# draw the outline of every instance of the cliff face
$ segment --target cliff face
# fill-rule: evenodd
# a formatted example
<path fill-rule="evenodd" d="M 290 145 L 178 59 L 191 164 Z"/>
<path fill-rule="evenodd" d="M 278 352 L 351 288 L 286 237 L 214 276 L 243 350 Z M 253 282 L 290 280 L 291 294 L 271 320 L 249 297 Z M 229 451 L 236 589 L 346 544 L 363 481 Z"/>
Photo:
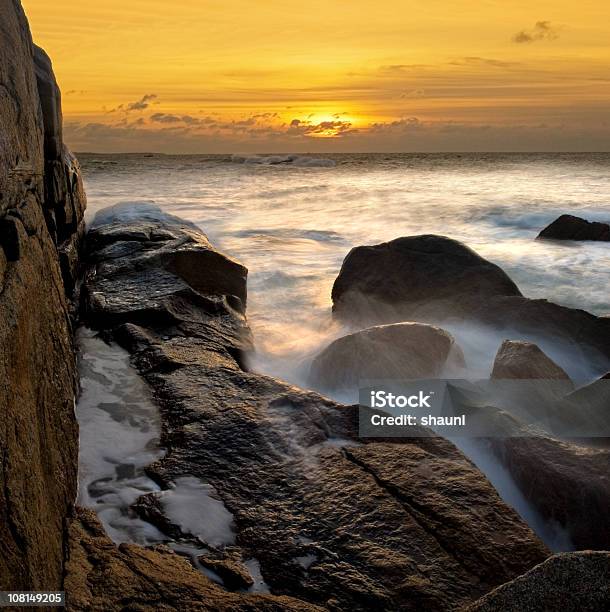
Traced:
<path fill-rule="evenodd" d="M 78 431 L 73 407 L 77 382 L 68 297 L 72 292 L 77 271 L 77 252 L 83 229 L 84 195 L 77 162 L 63 144 L 61 130 L 61 101 L 48 56 L 33 46 L 27 21 L 18 0 L 0 0 L 0 589 L 50 589 L 60 587 L 63 568 L 65 520 L 75 497 L 77 480 Z"/>

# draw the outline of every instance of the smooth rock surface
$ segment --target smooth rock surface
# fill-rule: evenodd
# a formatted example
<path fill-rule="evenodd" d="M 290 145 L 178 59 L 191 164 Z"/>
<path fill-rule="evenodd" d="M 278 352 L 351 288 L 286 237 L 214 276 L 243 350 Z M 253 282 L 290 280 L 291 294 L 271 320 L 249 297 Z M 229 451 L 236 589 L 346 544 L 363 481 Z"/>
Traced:
<path fill-rule="evenodd" d="M 465 365 L 462 352 L 449 333 L 435 326 L 416 323 L 400 323 L 389 325 L 372 327 L 337 339 L 322 351 L 313 361 L 310 372 L 310 380 L 315 387 L 325 389 L 357 389 L 361 379 L 414 379 L 437 378 L 443 374 L 450 375 Z"/>
<path fill-rule="evenodd" d="M 85 203 L 76 166 L 71 176 L 78 198 L 79 209 L 70 222 L 49 212 L 63 205 L 46 186 L 51 180 L 49 172 L 57 149 L 63 149 L 60 109 L 55 104 L 57 91 L 38 89 L 34 58 L 35 52 L 26 18 L 18 1 L 0 0 L 0 382 L 0 586 L 0 590 L 56 590 L 61 587 L 66 539 L 64 525 L 76 495 L 78 432 L 73 410 L 77 383 L 70 317 L 66 296 L 72 288 L 62 282 L 60 250 L 80 224 Z M 60 172 L 52 178 L 60 187 L 66 176 Z M 44 68 L 48 79 L 54 80 L 48 62 Z"/>
<path fill-rule="evenodd" d="M 541 231 L 538 236 L 539 239 L 567 240 L 573 241 L 610 241 L 610 226 L 608 223 L 590 222 L 586 220 L 572 215 L 566 214 L 562 215 Z"/>
<path fill-rule="evenodd" d="M 154 242 L 136 215 L 128 222 L 117 223 L 112 210 L 96 226 L 88 255 L 93 266 L 87 285 L 89 323 L 106 328 L 133 356 L 133 362 L 151 386 L 162 411 L 164 458 L 148 468 L 148 473 L 165 488 L 188 476 L 210 485 L 233 518 L 234 540 L 242 559 L 256 559 L 271 593 L 288 595 L 334 610 L 454 610 L 545 559 L 549 552 L 511 508 L 505 505 L 480 471 L 449 442 L 434 437 L 389 442 L 357 439 L 357 409 L 243 369 L 242 351 L 249 345 L 249 333 L 242 310 L 225 294 L 230 286 L 202 284 L 203 292 L 165 264 L 164 254 L 175 241 L 176 221 L 170 219 L 167 232 L 158 227 Z M 133 288 L 150 278 L 163 278 L 162 298 L 132 298 Z M 167 508 L 153 504 L 154 515 Z M 241 268 L 234 267 L 233 285 Z"/>
<path fill-rule="evenodd" d="M 496 589 L 466 609 L 467 612 L 535 612 L 548 611 L 579 612 L 597 612 L 610 609 L 610 552 L 580 552 L 558 554 L 551 557 L 522 576 Z"/>
<path fill-rule="evenodd" d="M 480 302 L 495 296 L 521 296 L 519 289 L 499 267 L 481 257 L 462 243 L 443 236 L 422 235 L 398 238 L 389 242 L 373 246 L 360 246 L 352 249 L 343 262 L 341 269 L 332 289 L 333 313 L 339 319 L 360 324 L 367 323 L 419 320 L 411 317 L 423 307 L 435 302 L 438 309 L 447 302 L 456 313 L 471 310 L 473 302 Z"/>
<path fill-rule="evenodd" d="M 402 238 L 383 244 L 352 249 L 344 261 L 332 290 L 333 314 L 340 320 L 358 328 L 405 321 L 414 321 L 434 324 L 471 322 L 511 331 L 511 335 L 541 336 L 562 344 L 593 362 L 598 370 L 606 371 L 610 365 L 610 318 L 596 316 L 581 310 L 568 308 L 540 299 L 530 299 L 522 296 L 518 288 L 498 266 L 484 259 L 463 244 L 442 236 L 415 236 Z"/>

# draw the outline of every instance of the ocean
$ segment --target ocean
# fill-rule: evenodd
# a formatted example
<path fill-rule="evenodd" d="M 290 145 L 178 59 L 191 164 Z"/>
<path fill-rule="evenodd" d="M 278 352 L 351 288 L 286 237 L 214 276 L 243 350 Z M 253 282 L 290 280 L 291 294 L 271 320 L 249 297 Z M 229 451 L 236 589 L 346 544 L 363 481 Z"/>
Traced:
<path fill-rule="evenodd" d="M 195 222 L 216 246 L 249 268 L 248 318 L 255 337 L 257 353 L 253 368 L 301 384 L 312 355 L 342 331 L 332 323 L 330 291 L 344 258 L 353 246 L 379 243 L 401 236 L 438 233 L 461 241 L 503 268 L 528 297 L 542 298 L 599 314 L 610 314 L 610 248 L 604 243 L 556 243 L 534 240 L 540 230 L 562 213 L 571 213 L 593 220 L 610 220 L 610 154 L 360 154 L 313 156 L 196 156 L 80 154 L 89 201 L 88 219 L 100 208 L 120 202 L 153 202 L 169 212 Z M 497 348 L 494 339 L 484 357 Z"/>
<path fill-rule="evenodd" d="M 439 234 L 458 239 L 503 268 L 527 296 L 545 299 L 598 314 L 610 314 L 610 248 L 608 243 L 558 243 L 534 240 L 541 229 L 562 213 L 572 213 L 593 220 L 610 220 L 610 154 L 474 154 L 286 156 L 193 156 L 80 154 L 89 202 L 87 215 L 90 222 L 99 209 L 121 202 L 148 202 L 199 225 L 214 245 L 249 268 L 248 320 L 254 335 L 256 353 L 249 365 L 253 369 L 305 387 L 312 356 L 345 331 L 332 319 L 330 292 L 345 256 L 354 246 L 378 243 L 407 235 Z M 137 373 L 130 367 L 128 354 L 117 346 L 108 347 L 89 330 L 79 330 L 81 393 L 77 408 L 81 431 L 79 503 L 95 508 L 112 539 L 147 544 L 167 541 L 164 535 L 134 515 L 130 505 L 141 495 L 160 489 L 146 474 L 145 467 L 164 452 L 159 446 L 161 422 L 158 408 Z M 510 329 L 493 330 L 472 325 L 443 324 L 463 349 L 470 377 L 488 379 L 496 352 L 504 338 L 533 340 L 577 382 L 583 384 L 610 370 L 610 363 L 594 363 L 590 358 L 548 338 L 512 336 Z M 493 455 L 467 438 L 451 440 L 483 471 L 503 499 L 517 511 L 553 551 L 573 549 L 569 533 L 558 524 L 544 520 L 526 498 L 507 469 Z M 345 402 L 357 401 L 356 389 L 352 395 L 336 394 L 333 398 Z M 180 549 L 180 553 L 195 558 L 202 551 Z M 222 535 L 226 530 L 223 521 L 210 527 Z M 266 590 L 263 579 L 257 579 L 255 590 Z"/>

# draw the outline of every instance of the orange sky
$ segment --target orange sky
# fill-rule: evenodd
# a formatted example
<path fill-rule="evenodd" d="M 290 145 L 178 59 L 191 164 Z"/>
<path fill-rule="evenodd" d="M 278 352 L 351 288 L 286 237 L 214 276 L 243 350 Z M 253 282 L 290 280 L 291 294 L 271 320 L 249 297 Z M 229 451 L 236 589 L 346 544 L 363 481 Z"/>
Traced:
<path fill-rule="evenodd" d="M 67 141 L 78 151 L 159 151 L 166 152 L 305 151 L 610 150 L 610 3 L 605 0 L 558 1 L 484 0 L 393 0 L 377 2 L 361 0 L 173 0 L 80 0 L 22 0 L 36 41 L 50 53 L 62 91 Z"/>

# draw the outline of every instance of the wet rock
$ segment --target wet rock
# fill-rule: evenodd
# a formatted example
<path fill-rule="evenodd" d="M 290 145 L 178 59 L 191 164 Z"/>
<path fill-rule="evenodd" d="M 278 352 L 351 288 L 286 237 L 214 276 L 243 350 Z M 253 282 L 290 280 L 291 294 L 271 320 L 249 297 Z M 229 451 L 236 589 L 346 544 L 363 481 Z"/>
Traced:
<path fill-rule="evenodd" d="M 267 595 L 230 593 L 193 568 L 187 560 L 163 546 L 148 548 L 126 544 L 115 546 L 109 539 L 92 511 L 79 508 L 70 525 L 70 543 L 66 565 L 67 573 L 64 587 L 67 595 L 67 609 L 77 611 L 94 610 L 121 611 L 127 608 L 148 611 L 192 610 L 197 611 L 245 611 L 258 610 L 270 612 L 321 610 L 313 605 L 287 597 Z"/>
<path fill-rule="evenodd" d="M 246 268 L 212 248 L 208 240 L 195 226 L 173 216 L 165 214 L 156 205 L 116 205 L 97 214 L 87 238 L 89 254 L 94 265 L 86 286 L 85 302 L 89 318 L 97 327 L 113 327 L 125 322 L 156 325 L 170 325 L 182 320 L 213 319 L 218 315 L 233 323 L 239 321 L 235 334 L 244 331 L 243 318 L 246 302 Z"/>
<path fill-rule="evenodd" d="M 389 242 L 373 246 L 363 246 L 352 249 L 345 259 L 332 290 L 333 312 L 336 317 L 344 321 L 368 324 L 382 322 L 420 320 L 412 317 L 424 306 L 428 307 L 432 301 L 439 310 L 445 303 L 458 312 L 471 310 L 473 303 L 480 303 L 494 296 L 521 296 L 517 287 L 499 267 L 481 257 L 462 243 L 443 236 L 425 235 L 399 238 Z"/>
<path fill-rule="evenodd" d="M 586 220 L 572 215 L 566 214 L 562 215 L 541 231 L 537 238 L 542 239 L 567 240 L 574 241 L 610 241 L 610 226 L 608 223 L 590 222 Z"/>
<path fill-rule="evenodd" d="M 540 299 L 530 299 L 522 296 L 518 288 L 498 266 L 482 258 L 461 243 L 441 236 L 413 236 L 374 246 L 357 247 L 348 254 L 333 287 L 332 295 L 334 317 L 360 328 L 379 324 L 412 321 L 436 324 L 472 322 L 497 328 L 509 329 L 515 334 L 548 338 L 584 355 L 600 370 L 605 371 L 610 363 L 610 318 L 596 316 L 581 310 L 568 308 Z"/>
<path fill-rule="evenodd" d="M 573 438 L 585 438 L 589 444 L 598 444 L 606 446 L 610 445 L 610 372 L 590 384 L 582 386 L 571 393 L 558 405 L 556 418 L 564 425 L 564 430 L 569 432 Z"/>
<path fill-rule="evenodd" d="M 207 555 L 203 555 L 198 558 L 199 562 L 205 567 L 213 571 L 223 580 L 224 586 L 230 590 L 243 590 L 247 589 L 253 585 L 254 581 L 246 566 L 244 565 L 239 551 L 225 551 L 221 556 L 215 557 Z"/>
<path fill-rule="evenodd" d="M 530 379 L 553 380 L 570 380 L 568 374 L 542 351 L 536 344 L 530 342 L 505 340 L 499 349 L 494 361 L 491 377 L 497 379 L 519 379 L 523 380 Z"/>
<path fill-rule="evenodd" d="M 435 326 L 413 323 L 401 323 L 390 325 L 373 327 L 345 336 L 334 341 L 315 358 L 311 366 L 310 379 L 314 386 L 327 389 L 356 389 L 361 379 L 410 379 L 437 378 L 444 372 L 464 367 L 463 354 L 450 334 Z"/>
<path fill-rule="evenodd" d="M 518 612 L 552 610 L 561 610 L 565 612 L 597 612 L 610 609 L 610 552 L 581 552 L 554 555 L 522 576 L 499 587 L 466 609 L 466 612 Z"/>
<path fill-rule="evenodd" d="M 536 508 L 545 520 L 557 523 L 567 530 L 576 549 L 606 550 L 610 548 L 610 525 L 606 519 L 608 505 L 610 501 L 610 450 L 591 448 L 558 440 L 522 426 L 518 421 L 489 407 L 490 418 L 495 424 L 496 437 L 487 439 L 489 446 L 507 468 L 525 496 Z"/>
<path fill-rule="evenodd" d="M 242 309 L 230 306 L 225 284 L 215 287 L 182 277 L 165 265 L 163 255 L 168 239 L 154 240 L 135 212 L 132 222 L 113 227 L 112 216 L 97 225 L 88 253 L 95 272 L 87 280 L 89 322 L 99 327 L 110 326 L 113 337 L 131 352 L 133 362 L 148 381 L 161 408 L 165 456 L 146 470 L 154 479 L 168 487 L 187 477 L 211 486 L 233 520 L 235 541 L 242 559 L 256 558 L 270 590 L 334 609 L 371 610 L 454 610 L 546 558 L 548 551 L 510 507 L 506 506 L 479 470 L 450 443 L 435 437 L 388 442 L 358 439 L 357 407 L 345 406 L 277 380 L 245 370 L 239 353 L 248 332 Z M 165 316 L 142 317 L 147 301 L 131 298 L 139 274 L 163 279 L 166 289 L 154 308 Z M 174 524 L 178 522 L 165 505 L 166 518 Z M 210 308 L 212 298 L 219 307 Z"/>
<path fill-rule="evenodd" d="M 59 217 L 50 228 L 48 211 L 53 211 L 58 203 L 46 188 L 51 156 L 46 146 L 47 127 L 41 110 L 46 101 L 45 93 L 38 90 L 34 60 L 35 52 L 26 18 L 19 2 L 0 2 L 0 413 L 3 417 L 0 434 L 0 588 L 16 590 L 58 590 L 62 585 L 63 559 L 66 542 L 64 524 L 76 494 L 78 449 L 78 430 L 73 411 L 77 379 L 66 290 L 62 280 L 56 234 L 60 231 L 67 239 L 72 232 Z M 62 145 L 60 127 L 57 123 L 54 128 L 56 146 Z"/>

